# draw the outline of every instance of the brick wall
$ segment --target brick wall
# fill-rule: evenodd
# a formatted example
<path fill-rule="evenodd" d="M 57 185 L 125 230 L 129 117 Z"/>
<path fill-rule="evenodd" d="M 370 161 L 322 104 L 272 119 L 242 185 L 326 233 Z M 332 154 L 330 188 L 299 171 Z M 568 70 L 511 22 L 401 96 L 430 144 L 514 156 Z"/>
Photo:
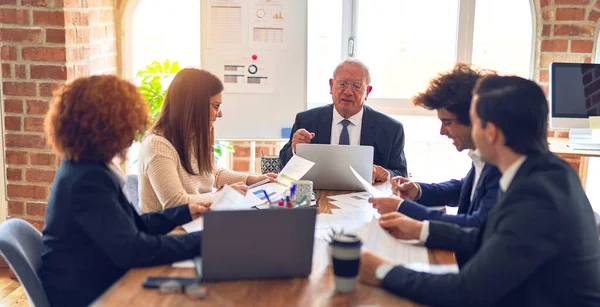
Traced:
<path fill-rule="evenodd" d="M 42 226 L 49 186 L 53 179 L 58 160 L 48 147 L 43 132 L 43 121 L 53 89 L 66 81 L 93 73 L 112 73 L 116 71 L 116 34 L 114 30 L 114 0 L 0 0 L 0 51 L 3 77 L 2 82 L 5 116 L 5 158 L 7 181 L 8 215 L 27 219 L 38 228 Z"/>

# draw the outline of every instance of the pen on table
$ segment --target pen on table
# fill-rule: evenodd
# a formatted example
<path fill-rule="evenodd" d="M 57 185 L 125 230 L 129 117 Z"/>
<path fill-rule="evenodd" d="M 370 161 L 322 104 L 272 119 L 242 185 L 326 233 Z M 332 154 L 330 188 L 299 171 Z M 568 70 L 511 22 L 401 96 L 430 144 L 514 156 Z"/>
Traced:
<path fill-rule="evenodd" d="M 267 183 L 271 180 L 268 178 L 263 180 L 262 180 L 249 186 L 248 185 L 248 189 L 251 189 Z"/>
<path fill-rule="evenodd" d="M 269 197 L 265 190 L 262 190 L 263 193 L 265 197 L 269 204 L 271 204 L 270 198 Z"/>

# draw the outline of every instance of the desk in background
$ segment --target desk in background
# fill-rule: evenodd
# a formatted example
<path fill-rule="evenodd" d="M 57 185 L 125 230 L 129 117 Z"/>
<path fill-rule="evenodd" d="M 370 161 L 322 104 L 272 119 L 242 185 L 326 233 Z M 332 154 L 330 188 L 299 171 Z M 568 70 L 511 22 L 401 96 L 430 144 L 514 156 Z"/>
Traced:
<path fill-rule="evenodd" d="M 556 154 L 570 164 L 578 173 L 584 189 L 586 188 L 586 184 L 588 173 L 588 166 L 590 157 L 600 157 L 600 151 L 588 150 L 574 150 L 567 146 L 571 141 L 567 138 L 548 138 L 549 147 L 552 152 Z"/>
<path fill-rule="evenodd" d="M 92 306 L 175 306 L 179 307 L 192 306 L 296 306 L 367 305 L 420 306 L 420 305 L 404 300 L 381 289 L 368 286 L 358 283 L 356 291 L 349 294 L 335 294 L 334 289 L 334 282 L 332 270 L 328 267 L 327 250 L 327 242 L 316 240 L 313 262 L 313 269 L 311 275 L 307 278 L 229 281 L 204 283 L 209 292 L 209 296 L 203 300 L 193 300 L 182 294 L 162 294 L 156 290 L 150 290 L 142 288 L 142 283 L 147 276 L 161 276 L 196 277 L 195 269 L 174 268 L 169 265 L 148 268 L 132 269 L 123 277 L 94 302 Z M 456 264 L 454 254 L 447 251 L 429 250 L 429 259 L 431 264 Z M 319 191 L 318 196 L 318 213 L 331 213 L 331 208 L 337 208 L 328 201 L 327 196 L 345 193 L 330 191 Z"/>

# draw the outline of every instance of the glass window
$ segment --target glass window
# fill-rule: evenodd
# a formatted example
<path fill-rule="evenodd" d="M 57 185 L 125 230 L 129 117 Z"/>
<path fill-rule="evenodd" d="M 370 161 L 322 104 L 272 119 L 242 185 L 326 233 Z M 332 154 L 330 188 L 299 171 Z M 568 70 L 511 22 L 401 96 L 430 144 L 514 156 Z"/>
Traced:
<path fill-rule="evenodd" d="M 136 75 L 137 71 L 154 61 L 162 62 L 167 59 L 179 62 L 181 68 L 191 66 L 200 67 L 200 0 L 174 0 L 168 1 L 140 0 L 133 14 L 131 39 L 132 43 L 132 76 Z"/>
<path fill-rule="evenodd" d="M 491 0 L 476 0 L 475 12 L 474 35 L 472 49 L 472 63 L 482 68 L 493 69 L 502 74 L 518 75 L 526 78 L 530 78 L 533 29 L 532 7 L 529 0 L 505 0 L 501 1 Z M 510 15 L 510 23 L 505 19 Z"/>
<path fill-rule="evenodd" d="M 405 99 L 409 98 L 426 87 L 429 80 L 439 72 L 451 69 L 456 60 L 456 55 L 458 20 L 458 0 L 430 0 L 426 1 L 404 0 L 370 0 L 359 2 L 356 26 L 357 32 L 356 37 L 357 57 L 365 62 L 370 68 L 373 88 L 370 98 L 388 98 Z"/>

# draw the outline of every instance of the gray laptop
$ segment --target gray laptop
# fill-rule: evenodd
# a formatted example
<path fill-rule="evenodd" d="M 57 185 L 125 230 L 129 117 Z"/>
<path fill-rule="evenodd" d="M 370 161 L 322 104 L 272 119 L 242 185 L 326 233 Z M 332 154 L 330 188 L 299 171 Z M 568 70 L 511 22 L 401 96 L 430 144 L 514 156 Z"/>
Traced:
<path fill-rule="evenodd" d="M 251 210 L 231 211 L 209 211 L 204 216 L 204 229 L 202 235 L 202 257 L 195 259 L 196 270 L 200 279 L 206 281 L 275 278 L 306 277 L 311 273 L 312 265 L 314 233 L 316 216 L 316 208 Z"/>
<path fill-rule="evenodd" d="M 296 155 L 316 163 L 302 179 L 313 181 L 313 188 L 327 190 L 362 191 L 364 189 L 360 183 L 351 172 L 349 166 L 353 167 L 366 181 L 371 182 L 372 178 L 372 174 L 374 150 L 372 146 L 333 145 L 323 144 L 298 144 L 296 147 Z"/>

